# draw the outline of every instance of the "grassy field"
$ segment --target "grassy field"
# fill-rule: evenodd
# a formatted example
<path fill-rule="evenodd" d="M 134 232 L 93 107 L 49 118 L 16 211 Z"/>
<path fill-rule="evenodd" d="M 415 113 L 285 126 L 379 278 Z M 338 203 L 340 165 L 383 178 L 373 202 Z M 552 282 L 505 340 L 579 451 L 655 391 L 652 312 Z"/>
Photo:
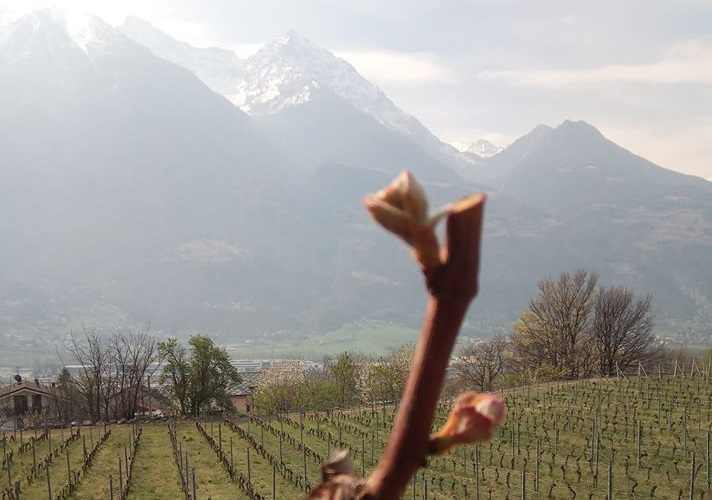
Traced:
<path fill-rule="evenodd" d="M 404 499 L 494 498 L 576 498 L 607 499 L 609 488 L 613 498 L 699 498 L 710 489 L 710 427 L 712 423 L 712 382 L 697 378 L 683 378 L 602 380 L 532 386 L 506 393 L 508 416 L 493 442 L 459 448 L 447 455 L 431 459 L 414 480 Z M 248 498 L 246 485 L 263 498 L 295 499 L 304 497 L 305 490 L 319 483 L 321 462 L 338 446 L 351 448 L 357 471 L 366 474 L 374 467 L 386 443 L 395 412 L 391 406 L 365 406 L 348 410 L 285 416 L 281 419 L 266 416 L 240 417 L 231 422 L 201 421 L 203 433 L 193 421 L 177 421 L 174 434 L 182 463 L 188 462 L 187 487 L 192 495 L 194 476 L 196 499 Z M 69 439 L 70 431 L 53 430 L 49 440 L 38 435 L 34 457 L 27 441 L 34 438 L 34 431 L 23 432 L 24 453 L 18 436 L 13 441 L 8 434 L 2 453 L 14 455 L 9 472 L 5 465 L 0 475 L 2 491 L 19 481 L 22 499 L 48 499 L 47 471 L 28 479 L 36 463 L 66 440 L 69 444 L 53 459 L 48 470 L 54 497 L 73 472 L 80 469 L 85 452 L 98 443 L 103 427 L 81 427 L 79 437 Z M 176 460 L 166 423 L 143 424 L 129 483 L 129 499 L 174 499 L 183 496 Z M 114 483 L 114 498 L 118 498 L 119 460 L 123 460 L 122 475 L 125 482 L 125 456 L 130 456 L 130 443 L 135 430 L 126 425 L 110 427 L 110 436 L 99 446 L 92 462 L 69 498 L 84 499 L 109 498 L 109 475 Z M 450 406 L 445 401 L 438 410 L 436 425 L 443 424 Z"/>
<path fill-rule="evenodd" d="M 415 344 L 419 337 L 419 330 L 393 325 L 371 323 L 362 325 L 348 325 L 330 332 L 314 334 L 298 339 L 269 341 L 265 340 L 250 343 L 230 344 L 226 346 L 231 357 L 240 359 L 273 358 L 278 359 L 291 358 L 321 361 L 327 356 L 335 357 L 344 352 L 353 352 L 373 356 L 386 356 L 396 349 L 406 344 Z M 461 337 L 458 342 L 467 342 L 467 338 Z"/>

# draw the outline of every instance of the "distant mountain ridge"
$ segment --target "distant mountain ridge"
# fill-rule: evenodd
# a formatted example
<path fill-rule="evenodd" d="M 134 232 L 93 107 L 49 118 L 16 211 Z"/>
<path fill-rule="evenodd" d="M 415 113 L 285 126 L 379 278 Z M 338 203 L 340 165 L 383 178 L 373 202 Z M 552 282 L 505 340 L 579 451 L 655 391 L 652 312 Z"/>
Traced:
<path fill-rule="evenodd" d="M 480 189 L 488 192 L 480 294 L 464 328 L 465 335 L 483 336 L 508 330 L 535 290 L 537 279 L 576 267 L 598 268 L 605 284 L 621 283 L 652 294 L 661 330 L 679 333 L 709 332 L 712 327 L 712 279 L 704 270 L 712 267 L 712 183 L 666 170 L 612 143 L 587 122 L 566 122 L 554 128 L 542 125 L 493 156 L 469 162 L 417 123 L 411 131 L 390 127 L 347 96 L 361 88 L 383 112 L 391 101 L 343 62 L 294 33 L 268 47 L 257 57 L 242 61 L 229 51 L 196 49 L 156 33 L 136 20 L 131 29 L 156 36 L 148 48 L 99 20 L 68 27 L 58 10 L 31 14 L 0 33 L 0 211 L 0 335 L 34 335 L 39 339 L 61 338 L 68 330 L 96 326 L 151 325 L 157 331 L 179 333 L 202 331 L 227 340 L 327 331 L 349 322 L 382 321 L 417 327 L 424 298 L 420 276 L 402 244 L 373 225 L 361 206 L 362 195 L 383 188 L 401 168 L 411 168 L 426 185 L 434 206 Z M 248 116 L 215 87 L 238 78 L 245 81 L 245 99 L 265 111 Z"/>
<path fill-rule="evenodd" d="M 712 267 L 712 183 L 700 178 L 664 169 L 622 148 L 606 138 L 594 126 L 582 121 L 566 121 L 555 128 L 540 126 L 482 164 L 482 180 L 508 196 L 549 215 L 551 224 L 568 227 L 585 249 L 580 254 L 582 261 L 600 270 L 607 281 L 619 280 L 642 291 L 651 292 L 656 301 L 660 321 L 675 315 L 677 324 L 689 322 L 712 327 L 712 281 L 708 274 L 700 271 Z"/>
<path fill-rule="evenodd" d="M 492 157 L 506 148 L 498 146 L 484 139 L 479 139 L 471 143 L 464 143 L 460 142 L 451 144 L 459 151 L 475 156 L 478 159 Z"/>
<path fill-rule="evenodd" d="M 170 44 L 173 50 L 165 51 L 167 35 L 144 21 L 128 18 L 121 28 L 123 32 L 159 55 L 184 66 L 193 71 L 212 88 L 223 95 L 245 112 L 254 116 L 267 116 L 276 114 L 307 103 L 325 93 L 343 100 L 356 110 L 370 116 L 387 129 L 402 134 L 425 151 L 437 162 L 449 164 L 460 171 L 465 171 L 473 161 L 471 157 L 460 153 L 451 146 L 441 141 L 414 117 L 400 109 L 375 85 L 365 79 L 347 62 L 315 44 L 307 38 L 293 31 L 265 45 L 244 61 L 240 73 L 220 76 L 214 66 L 208 67 L 194 63 L 189 55 L 200 50 L 175 40 Z"/>
<path fill-rule="evenodd" d="M 203 48 L 197 48 L 174 39 L 140 18 L 128 16 L 119 29 L 126 36 L 140 44 L 147 47 L 157 56 L 189 69 L 202 79 L 213 90 L 223 95 L 230 96 L 243 77 L 243 62 L 238 55 L 231 50 L 213 47 Z"/>

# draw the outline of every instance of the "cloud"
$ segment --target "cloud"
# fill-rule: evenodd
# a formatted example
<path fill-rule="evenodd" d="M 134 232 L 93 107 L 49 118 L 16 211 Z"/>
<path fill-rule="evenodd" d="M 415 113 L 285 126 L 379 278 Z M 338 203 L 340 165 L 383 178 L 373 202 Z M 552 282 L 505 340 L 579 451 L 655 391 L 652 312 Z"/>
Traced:
<path fill-rule="evenodd" d="M 400 52 L 380 50 L 374 51 L 334 51 L 335 55 L 344 59 L 354 66 L 361 75 L 376 83 L 418 84 L 427 83 L 454 83 L 458 80 L 451 70 L 441 63 L 437 55 L 425 52 Z"/>
<path fill-rule="evenodd" d="M 480 80 L 504 81 L 517 86 L 548 88 L 557 88 L 592 85 L 607 83 L 631 83 L 661 85 L 689 84 L 712 85 L 712 38 L 701 38 L 677 44 L 659 61 L 646 64 L 608 65 L 595 68 L 566 70 L 496 70 L 480 72 Z"/>

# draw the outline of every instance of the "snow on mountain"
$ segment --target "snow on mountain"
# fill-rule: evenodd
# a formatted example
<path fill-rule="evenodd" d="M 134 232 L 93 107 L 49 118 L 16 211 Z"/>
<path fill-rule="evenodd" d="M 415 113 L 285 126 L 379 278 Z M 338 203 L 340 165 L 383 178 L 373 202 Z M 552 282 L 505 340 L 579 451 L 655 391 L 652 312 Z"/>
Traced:
<path fill-rule="evenodd" d="M 488 158 L 495 155 L 503 150 L 504 148 L 496 145 L 484 139 L 478 139 L 477 141 L 470 143 L 459 141 L 455 141 L 449 144 L 462 153 L 467 153 L 482 158 Z"/>
<path fill-rule="evenodd" d="M 305 37 L 295 32 L 290 33 L 267 44 L 245 61 L 245 79 L 233 102 L 246 112 L 255 115 L 273 114 L 287 107 L 303 103 L 311 99 L 313 93 L 321 89 L 334 93 L 358 109 L 372 116 L 387 128 L 411 135 L 414 129 L 422 126 L 414 117 L 397 108 L 379 88 L 365 79 L 347 62 L 313 43 Z"/>
<path fill-rule="evenodd" d="M 402 134 L 419 145 L 435 159 L 452 166 L 465 175 L 478 160 L 471 155 L 463 154 L 437 138 L 413 116 L 400 109 L 376 86 L 364 78 L 345 60 L 318 46 L 302 35 L 291 32 L 265 45 L 243 62 L 232 52 L 219 49 L 199 49 L 173 39 L 148 23 L 135 18 L 128 18 L 121 29 L 132 39 L 146 46 L 157 55 L 189 69 L 214 90 L 224 96 L 243 111 L 254 116 L 272 115 L 286 109 L 312 101 L 318 94 L 325 93 L 337 96 L 358 110 L 370 116 L 386 128 Z"/>
<path fill-rule="evenodd" d="M 233 95 L 243 80 L 243 62 L 233 51 L 216 47 L 198 48 L 173 38 L 144 20 L 129 15 L 119 29 L 127 36 L 136 42 L 146 47 L 157 56 L 186 68 L 193 72 L 207 85 L 214 91 L 229 98 Z"/>
<path fill-rule="evenodd" d="M 468 148 L 469 148 L 471 143 L 466 142 L 457 140 L 456 141 L 452 141 L 449 143 L 453 148 L 462 153 L 466 152 Z"/>
<path fill-rule="evenodd" d="M 334 94 L 358 110 L 370 116 L 386 128 L 402 134 L 417 144 L 436 160 L 453 167 L 463 175 L 469 176 L 469 171 L 476 161 L 437 138 L 417 119 L 399 108 L 375 85 L 364 78 L 345 60 L 318 46 L 298 33 L 290 31 L 287 35 L 267 44 L 244 62 L 245 79 L 236 96 L 230 96 L 231 100 L 244 111 L 253 115 L 275 114 L 286 108 L 307 102 L 317 93 L 324 91 Z"/>
<path fill-rule="evenodd" d="M 314 44 L 306 38 L 293 31 L 265 45 L 244 62 L 233 51 L 217 48 L 198 48 L 172 38 L 146 21 L 133 17 L 127 17 L 120 29 L 128 37 L 150 49 L 155 55 L 190 69 L 210 87 L 227 98 L 248 114 L 257 115 L 273 114 L 291 106 L 302 104 L 310 100 L 314 93 L 322 89 L 332 92 L 357 108 L 371 115 L 388 128 L 407 133 L 419 125 L 416 119 L 398 109 L 377 87 L 361 77 L 349 63 Z"/>
<path fill-rule="evenodd" d="M 41 57 L 45 55 L 60 57 L 68 49 L 78 49 L 91 59 L 114 47 L 121 46 L 131 42 L 119 32 L 96 16 L 88 13 L 80 13 L 54 8 L 48 8 L 30 12 L 14 19 L 7 21 L 0 32 L 0 50 L 12 55 L 16 60 L 24 58 Z"/>
<path fill-rule="evenodd" d="M 478 156 L 483 158 L 487 158 L 495 155 L 504 149 L 503 148 L 495 145 L 488 141 L 483 139 L 479 139 L 473 143 L 468 147 L 467 152 Z"/>

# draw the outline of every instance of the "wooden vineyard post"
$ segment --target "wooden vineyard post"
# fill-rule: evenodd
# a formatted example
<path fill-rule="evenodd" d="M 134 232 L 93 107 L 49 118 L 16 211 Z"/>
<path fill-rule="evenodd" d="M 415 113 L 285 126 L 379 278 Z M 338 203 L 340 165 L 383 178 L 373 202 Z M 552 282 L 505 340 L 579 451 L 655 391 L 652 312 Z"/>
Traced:
<path fill-rule="evenodd" d="M 46 477 L 48 496 L 48 500 L 52 500 L 52 494 L 51 483 L 49 467 L 46 467 Z"/>
<path fill-rule="evenodd" d="M 539 493 L 540 470 L 540 438 L 537 438 L 536 447 L 536 454 L 535 475 L 534 488 L 535 492 Z"/>
<path fill-rule="evenodd" d="M 246 449 L 247 457 L 247 475 L 248 481 L 251 481 L 251 467 L 250 452 L 250 448 L 249 445 Z"/>
<path fill-rule="evenodd" d="M 695 453 L 694 450 L 691 454 L 691 459 L 690 482 L 690 492 L 689 499 L 694 500 L 694 491 L 696 471 L 696 466 Z"/>
<path fill-rule="evenodd" d="M 684 457 L 687 458 L 688 452 L 687 440 L 688 436 L 687 414 L 686 410 L 683 414 L 683 431 L 684 453 Z"/>
<path fill-rule="evenodd" d="M 607 486 L 607 500 L 613 500 L 613 481 L 612 466 L 612 462 L 608 462 Z"/>
<path fill-rule="evenodd" d="M 600 434 L 598 434 L 597 437 L 596 443 L 595 462 L 594 483 L 594 487 L 598 487 L 599 469 L 599 460 L 600 444 L 601 440 L 600 438 Z"/>
<path fill-rule="evenodd" d="M 127 481 L 128 483 L 129 471 L 129 460 L 128 453 L 126 445 L 123 446 L 124 452 L 124 461 Z"/>
<path fill-rule="evenodd" d="M 480 500 L 480 445 L 477 443 L 475 453 L 475 468 L 476 490 L 476 500 Z"/>
<path fill-rule="evenodd" d="M 638 426 L 636 435 L 637 443 L 637 468 L 639 469 L 641 466 L 641 449 L 642 443 L 641 445 L 642 439 L 642 421 L 638 420 Z"/>
<path fill-rule="evenodd" d="M 307 477 L 307 469 L 306 452 L 306 448 L 302 445 L 303 464 L 303 468 L 304 484 L 305 493 L 308 492 Z"/>
<path fill-rule="evenodd" d="M 706 437 L 706 466 L 707 486 L 707 490 L 709 493 L 712 488 L 711 468 L 710 459 L 710 430 L 708 430 Z"/>
<path fill-rule="evenodd" d="M 375 432 L 376 431 L 372 430 L 371 435 L 371 445 L 370 450 L 371 448 L 371 465 L 372 467 L 375 462 L 375 451 L 374 446 Z"/>
<path fill-rule="evenodd" d="M 362 471 L 361 473 L 363 477 L 365 474 L 365 440 L 362 436 L 361 445 L 361 457 Z"/>

